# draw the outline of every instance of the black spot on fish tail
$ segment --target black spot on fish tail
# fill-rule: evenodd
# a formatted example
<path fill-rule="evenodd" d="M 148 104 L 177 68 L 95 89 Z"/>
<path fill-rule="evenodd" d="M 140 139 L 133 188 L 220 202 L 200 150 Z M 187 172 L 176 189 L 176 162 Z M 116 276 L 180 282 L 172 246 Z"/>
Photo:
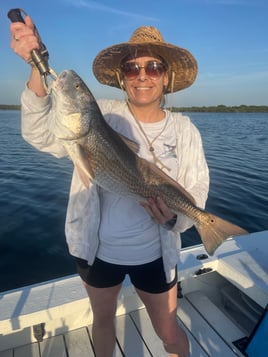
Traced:
<path fill-rule="evenodd" d="M 205 248 L 209 255 L 213 255 L 216 249 L 228 238 L 232 236 L 245 235 L 249 233 L 242 228 L 223 219 L 212 214 L 208 213 L 207 215 L 207 219 L 199 223 L 196 227 L 197 230 L 200 235 Z"/>

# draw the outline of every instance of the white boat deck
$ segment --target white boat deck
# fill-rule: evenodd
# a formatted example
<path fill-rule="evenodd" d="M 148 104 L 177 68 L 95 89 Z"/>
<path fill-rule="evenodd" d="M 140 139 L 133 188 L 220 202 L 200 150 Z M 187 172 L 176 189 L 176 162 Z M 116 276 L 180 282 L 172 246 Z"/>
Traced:
<path fill-rule="evenodd" d="M 249 334 L 249 330 L 245 326 L 255 326 L 255 314 L 249 314 L 248 304 L 243 307 L 241 298 L 236 300 L 235 289 L 249 298 L 261 308 L 266 306 L 268 299 L 268 261 L 267 257 L 268 239 L 268 231 L 226 241 L 218 250 L 216 256 L 203 259 L 198 258 L 206 253 L 201 245 L 182 251 L 179 271 L 184 297 L 178 300 L 177 320 L 187 333 L 190 343 L 191 357 L 222 357 L 243 356 L 234 346 L 232 342 Z M 94 356 L 91 338 L 92 313 L 87 295 L 78 276 L 72 276 L 7 292 L 0 293 L 0 357 L 87 357 Z M 161 343 L 154 331 L 147 313 L 132 286 L 126 285 L 118 300 L 116 323 L 117 346 L 114 357 L 162 357 L 167 356 Z M 218 297 L 228 303 L 234 312 L 241 311 L 248 322 L 240 325 L 232 312 L 228 314 L 213 294 L 219 287 Z M 36 342 L 32 328 L 41 324 L 45 324 L 45 332 L 43 341 Z M 206 274 L 207 270 L 213 273 Z"/>
<path fill-rule="evenodd" d="M 243 356 L 232 346 L 232 341 L 245 336 L 245 333 L 241 330 L 228 319 L 224 315 L 202 292 L 196 291 L 188 294 L 183 299 L 179 299 L 179 306 L 177 314 L 179 322 L 186 332 L 190 341 L 191 356 L 196 357 L 222 357 Z M 162 357 L 167 356 L 160 341 L 153 330 L 150 320 L 145 309 L 142 308 L 126 314 L 117 316 L 116 321 L 117 343 L 115 357 L 123 356 L 130 357 Z M 87 357 L 94 356 L 91 339 L 91 326 L 86 326 L 37 342 L 0 352 L 0 357 Z M 221 320 L 221 324 L 216 324 L 217 320 Z"/>

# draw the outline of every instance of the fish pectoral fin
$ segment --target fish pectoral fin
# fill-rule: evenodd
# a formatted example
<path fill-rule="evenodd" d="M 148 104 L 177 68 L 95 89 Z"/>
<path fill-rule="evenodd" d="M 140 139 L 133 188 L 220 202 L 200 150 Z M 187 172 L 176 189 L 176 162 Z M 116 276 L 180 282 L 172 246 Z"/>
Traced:
<path fill-rule="evenodd" d="M 242 228 L 223 219 L 208 212 L 208 220 L 204 220 L 204 222 L 199 224 L 195 226 L 197 230 L 200 235 L 205 248 L 209 255 L 213 255 L 215 251 L 223 241 L 230 237 L 240 235 L 245 235 L 249 233 Z"/>
<path fill-rule="evenodd" d="M 74 144 L 72 145 L 67 147 L 67 150 L 70 157 L 73 162 L 75 167 L 78 172 L 81 179 L 81 180 L 87 189 L 89 186 L 90 181 L 92 181 L 94 177 L 94 171 L 93 171 L 90 158 L 88 154 L 86 154 L 82 147 L 78 144 Z"/>
<path fill-rule="evenodd" d="M 78 173 L 81 180 L 86 188 L 89 188 L 89 184 L 92 180 L 92 178 L 88 176 L 86 172 L 82 169 L 81 168 L 79 165 L 76 164 L 74 165 Z"/>
<path fill-rule="evenodd" d="M 146 181 L 146 172 L 149 172 L 149 181 L 152 174 L 152 173 L 156 175 L 157 175 L 161 182 L 161 184 L 170 185 L 181 192 L 193 205 L 196 205 L 196 202 L 193 196 L 181 185 L 176 181 L 173 179 L 153 163 L 149 162 L 145 159 L 139 158 L 138 162 L 139 170 L 143 173 L 143 177 L 144 177 Z"/>
<path fill-rule="evenodd" d="M 122 134 L 118 134 L 123 141 L 129 148 L 131 150 L 136 154 L 139 152 L 140 146 L 138 143 L 132 140 L 131 140 L 123 135 Z"/>

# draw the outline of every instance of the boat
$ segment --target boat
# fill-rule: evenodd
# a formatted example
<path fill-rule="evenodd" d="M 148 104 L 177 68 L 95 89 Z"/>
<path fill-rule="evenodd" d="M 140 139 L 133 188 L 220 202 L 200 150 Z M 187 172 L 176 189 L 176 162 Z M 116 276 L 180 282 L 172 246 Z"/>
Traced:
<path fill-rule="evenodd" d="M 202 244 L 182 249 L 178 270 L 179 275 L 177 321 L 187 333 L 190 343 L 191 357 L 221 357 L 244 356 L 243 341 L 248 341 L 256 331 L 267 309 L 268 297 L 268 230 L 243 236 L 229 238 L 218 248 L 214 256 L 208 256 Z M 0 293 L 0 357 L 73 357 L 94 356 L 91 337 L 92 314 L 89 300 L 78 276 L 73 275 Z M 161 342 L 153 330 L 150 320 L 144 307 L 130 283 L 126 280 L 119 297 L 116 318 L 116 327 L 117 341 L 114 356 L 139 357 L 167 357 Z M 262 337 L 260 347 L 267 346 L 268 336 L 266 327 L 266 338 Z"/>

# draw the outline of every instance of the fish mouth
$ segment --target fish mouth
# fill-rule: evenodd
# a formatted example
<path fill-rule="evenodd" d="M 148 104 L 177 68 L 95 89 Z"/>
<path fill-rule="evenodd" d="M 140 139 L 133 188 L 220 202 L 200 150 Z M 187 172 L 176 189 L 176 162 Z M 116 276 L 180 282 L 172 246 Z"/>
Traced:
<path fill-rule="evenodd" d="M 67 79 L 68 72 L 66 71 L 64 71 L 60 73 L 56 79 L 52 84 L 51 89 L 52 87 L 52 90 L 60 89 L 61 91 L 64 87 Z"/>

